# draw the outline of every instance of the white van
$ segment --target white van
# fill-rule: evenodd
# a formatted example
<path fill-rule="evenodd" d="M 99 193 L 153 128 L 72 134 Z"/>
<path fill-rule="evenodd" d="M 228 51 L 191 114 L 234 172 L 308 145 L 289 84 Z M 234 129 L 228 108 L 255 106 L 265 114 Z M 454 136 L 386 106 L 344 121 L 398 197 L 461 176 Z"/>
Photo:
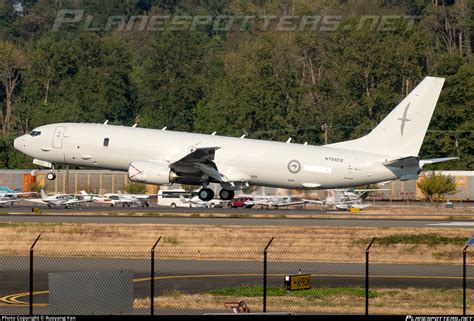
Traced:
<path fill-rule="evenodd" d="M 157 200 L 157 204 L 161 206 L 169 206 L 173 208 L 180 207 L 190 207 L 190 206 L 189 202 L 184 202 L 183 200 L 189 199 L 190 195 L 191 194 L 187 192 L 183 189 L 177 189 L 173 190 L 159 190 Z"/>

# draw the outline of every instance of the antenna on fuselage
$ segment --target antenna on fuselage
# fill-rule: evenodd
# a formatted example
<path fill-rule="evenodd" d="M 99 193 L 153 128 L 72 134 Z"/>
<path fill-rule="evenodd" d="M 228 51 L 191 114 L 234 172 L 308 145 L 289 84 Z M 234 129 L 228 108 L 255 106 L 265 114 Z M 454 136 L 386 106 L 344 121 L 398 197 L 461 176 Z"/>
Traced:
<path fill-rule="evenodd" d="M 165 127 L 164 127 L 160 130 L 165 131 L 166 131 L 167 127 L 166 125 Z"/>
<path fill-rule="evenodd" d="M 132 127 L 132 128 L 136 128 L 138 124 L 135 123 Z"/>
<path fill-rule="evenodd" d="M 103 124 L 103 125 L 107 125 L 109 120 L 107 119 Z"/>
<path fill-rule="evenodd" d="M 291 137 L 287 139 L 289 140 L 286 141 L 286 143 L 291 143 L 292 138 Z"/>
<path fill-rule="evenodd" d="M 305 142 L 304 145 L 308 145 L 308 142 Z"/>
<path fill-rule="evenodd" d="M 240 137 L 242 139 L 244 139 L 246 136 L 246 134 L 245 134 Z"/>
<path fill-rule="evenodd" d="M 217 132 L 215 130 L 211 135 L 211 136 L 215 136 Z"/>

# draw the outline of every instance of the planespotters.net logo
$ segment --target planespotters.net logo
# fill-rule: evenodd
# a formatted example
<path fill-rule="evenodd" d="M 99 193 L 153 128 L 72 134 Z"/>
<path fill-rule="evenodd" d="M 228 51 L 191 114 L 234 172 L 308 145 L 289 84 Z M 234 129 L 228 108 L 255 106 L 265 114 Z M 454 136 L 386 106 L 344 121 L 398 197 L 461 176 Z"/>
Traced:
<path fill-rule="evenodd" d="M 410 31 L 416 22 L 421 20 L 421 16 L 407 15 L 363 15 L 355 19 L 345 19 L 340 15 L 264 15 L 260 16 L 252 15 L 237 16 L 231 15 L 220 15 L 214 16 L 206 15 L 115 15 L 107 17 L 105 21 L 100 17 L 88 14 L 84 9 L 62 9 L 58 11 L 51 31 L 72 30 L 78 30 L 96 32 L 113 30 L 126 32 L 133 31 L 155 32 L 164 31 L 194 31 L 200 28 L 211 29 L 215 31 L 247 31 L 252 25 L 264 32 L 269 31 L 294 32 L 302 31 L 317 32 L 329 32 L 339 30 L 360 30 L 365 27 L 372 31 L 379 31 L 383 32 L 403 30 Z"/>
<path fill-rule="evenodd" d="M 474 317 L 462 316 L 417 316 L 407 315 L 405 319 L 407 321 L 474 321 Z"/>

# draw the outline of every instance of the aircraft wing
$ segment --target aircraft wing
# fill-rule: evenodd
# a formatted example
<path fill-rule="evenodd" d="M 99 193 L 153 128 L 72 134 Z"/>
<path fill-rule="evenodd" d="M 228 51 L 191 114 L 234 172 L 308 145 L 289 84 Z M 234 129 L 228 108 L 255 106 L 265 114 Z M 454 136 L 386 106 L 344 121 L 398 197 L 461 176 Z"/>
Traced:
<path fill-rule="evenodd" d="M 68 205 L 81 203 L 92 202 L 92 200 L 90 199 L 86 199 L 88 200 L 84 199 L 80 200 L 81 199 L 71 199 L 65 202 L 60 204 L 61 205 Z"/>
<path fill-rule="evenodd" d="M 0 205 L 6 204 L 19 201 L 21 200 L 13 199 L 11 200 L 0 200 Z"/>
<path fill-rule="evenodd" d="M 389 191 L 392 189 L 357 189 L 353 191 L 356 192 L 372 192 L 385 191 Z"/>
<path fill-rule="evenodd" d="M 246 205 L 261 205 L 265 206 L 269 205 L 269 201 L 264 200 L 256 201 L 252 201 L 248 200 L 243 203 Z"/>
<path fill-rule="evenodd" d="M 188 154 L 183 157 L 177 161 L 172 163 L 171 165 L 173 165 L 179 163 L 189 163 L 193 164 L 198 163 L 204 163 L 207 161 L 213 161 L 215 156 L 215 151 L 219 149 L 221 147 L 199 147 L 201 148 L 196 148 L 195 150 Z"/>
<path fill-rule="evenodd" d="M 325 203 L 324 201 L 312 200 L 306 199 L 301 200 L 305 202 L 305 203 L 309 203 L 321 205 L 324 205 Z"/>
<path fill-rule="evenodd" d="M 34 203 L 45 204 L 49 204 L 49 203 L 44 201 L 41 199 L 24 199 L 23 201 L 31 202 Z"/>
<path fill-rule="evenodd" d="M 280 207 L 292 206 L 301 205 L 307 204 L 308 202 L 304 200 L 300 201 L 299 201 L 284 203 L 279 203 L 275 204 L 275 206 Z"/>
<path fill-rule="evenodd" d="M 218 171 L 216 166 L 214 162 L 215 155 L 215 151 L 221 147 L 200 147 L 186 155 L 178 160 L 171 163 L 169 167 L 178 172 L 183 168 L 192 168 L 196 169 L 212 178 L 218 182 L 230 182 L 223 174 Z"/>

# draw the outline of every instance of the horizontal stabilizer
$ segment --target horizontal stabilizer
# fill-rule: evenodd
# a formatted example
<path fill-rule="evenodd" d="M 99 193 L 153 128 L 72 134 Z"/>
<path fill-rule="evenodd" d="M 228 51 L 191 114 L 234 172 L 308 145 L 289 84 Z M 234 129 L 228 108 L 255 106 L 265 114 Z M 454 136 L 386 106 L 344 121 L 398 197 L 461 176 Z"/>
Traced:
<path fill-rule="evenodd" d="M 456 160 L 460 158 L 458 157 L 448 157 L 444 158 L 439 158 L 423 160 L 420 160 L 420 168 L 427 164 L 432 164 L 449 161 L 454 160 Z"/>

